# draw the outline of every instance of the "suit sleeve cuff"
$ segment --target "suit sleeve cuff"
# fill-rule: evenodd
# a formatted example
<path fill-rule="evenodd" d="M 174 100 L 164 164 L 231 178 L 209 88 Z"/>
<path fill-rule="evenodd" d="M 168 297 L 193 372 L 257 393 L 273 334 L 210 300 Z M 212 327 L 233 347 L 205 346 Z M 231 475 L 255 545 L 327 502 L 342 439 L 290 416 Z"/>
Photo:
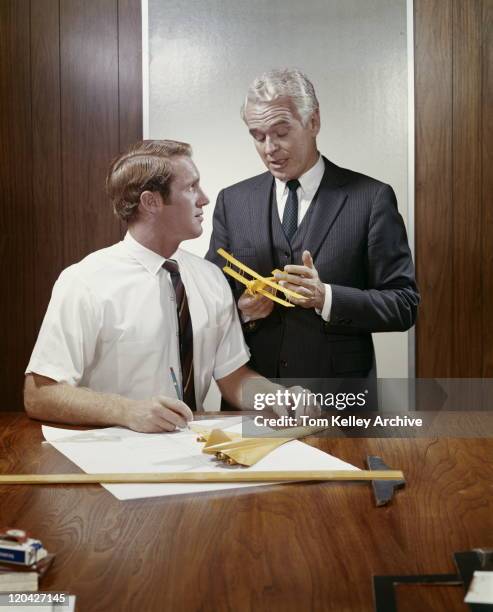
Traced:
<path fill-rule="evenodd" d="M 322 310 L 315 309 L 317 314 L 321 316 L 324 321 L 329 322 L 330 318 L 332 303 L 332 289 L 330 284 L 324 284 L 325 288 L 325 298 Z"/>

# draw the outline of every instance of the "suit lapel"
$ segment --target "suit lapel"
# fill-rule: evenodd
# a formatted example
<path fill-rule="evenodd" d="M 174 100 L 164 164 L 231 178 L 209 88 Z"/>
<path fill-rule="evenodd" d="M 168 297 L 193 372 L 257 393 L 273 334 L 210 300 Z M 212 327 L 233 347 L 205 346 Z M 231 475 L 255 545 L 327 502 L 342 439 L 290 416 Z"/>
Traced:
<path fill-rule="evenodd" d="M 317 253 L 345 203 L 347 197 L 347 193 L 342 187 L 344 182 L 340 174 L 339 168 L 330 162 L 324 157 L 325 170 L 316 198 L 315 207 L 312 214 L 306 236 L 304 242 L 304 249 L 309 250 L 314 260 Z"/>
<path fill-rule="evenodd" d="M 256 188 L 249 191 L 248 196 L 247 204 L 249 211 L 248 217 L 250 225 L 247 229 L 252 242 L 255 246 L 256 251 L 257 267 L 256 271 L 263 275 L 270 275 L 274 265 L 272 255 L 270 226 L 271 228 L 270 209 L 270 204 L 274 178 L 267 172 L 262 175 Z"/>

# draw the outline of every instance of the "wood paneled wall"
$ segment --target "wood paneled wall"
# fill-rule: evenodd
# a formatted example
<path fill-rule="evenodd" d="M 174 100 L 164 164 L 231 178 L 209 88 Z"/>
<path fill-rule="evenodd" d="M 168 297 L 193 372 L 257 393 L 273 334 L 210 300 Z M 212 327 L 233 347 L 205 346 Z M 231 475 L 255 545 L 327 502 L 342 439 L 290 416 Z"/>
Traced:
<path fill-rule="evenodd" d="M 128 145 L 142 137 L 141 24 L 140 0 L 0 0 L 0 210 L 0 265 L 3 293 L 0 304 L 2 366 L 0 370 L 1 410 L 21 409 L 23 376 L 54 282 L 62 269 L 94 250 L 118 241 L 122 231 L 104 193 L 104 179 L 110 160 Z"/>
<path fill-rule="evenodd" d="M 415 67 L 416 173 L 415 234 L 417 276 L 422 298 L 417 328 L 417 377 L 493 377 L 493 245 L 492 154 L 493 139 L 491 111 L 493 104 L 492 40 L 493 0 L 415 0 Z"/>
<path fill-rule="evenodd" d="M 113 216 L 102 188 L 109 159 L 142 136 L 140 0 L 0 0 L 0 270 L 3 294 L 0 301 L 1 392 L 0 409 L 17 409 L 22 406 L 21 393 L 24 371 L 55 280 L 61 270 L 89 252 L 118 240 L 122 230 Z M 422 301 L 417 328 L 417 375 L 421 377 L 493 377 L 493 181 L 492 162 L 493 124 L 491 112 L 493 93 L 493 0 L 414 0 L 415 14 L 416 168 L 416 266 Z"/>

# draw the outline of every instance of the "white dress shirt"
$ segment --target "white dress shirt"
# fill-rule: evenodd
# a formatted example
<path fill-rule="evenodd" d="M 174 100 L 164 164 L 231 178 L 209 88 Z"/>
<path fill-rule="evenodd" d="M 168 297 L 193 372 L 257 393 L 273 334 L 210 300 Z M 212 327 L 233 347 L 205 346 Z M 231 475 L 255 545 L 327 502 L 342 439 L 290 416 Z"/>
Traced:
<path fill-rule="evenodd" d="M 128 232 L 124 240 L 112 246 L 95 252 L 63 271 L 55 284 L 50 303 L 26 372 L 39 374 L 70 385 L 87 387 L 95 391 L 119 394 L 132 399 L 143 399 L 158 395 L 177 396 L 169 373 L 171 365 L 181 380 L 175 293 L 169 273 L 161 267 L 166 259 L 141 245 Z M 198 407 L 202 406 L 212 378 L 221 379 L 249 361 L 249 351 L 245 343 L 231 291 L 220 269 L 209 262 L 179 248 L 172 258 L 178 262 L 181 276 L 187 295 L 193 331 L 195 392 Z"/>
<path fill-rule="evenodd" d="M 321 183 L 325 169 L 325 165 L 321 154 L 316 163 L 306 172 L 298 178 L 300 185 L 297 190 L 298 202 L 298 228 L 301 223 Z M 282 220 L 289 192 L 286 182 L 281 181 L 275 177 L 276 200 L 280 220 Z M 332 292 L 330 284 L 325 284 L 325 298 L 323 307 L 321 311 L 315 310 L 325 321 L 329 321 L 330 316 L 332 297 Z"/>

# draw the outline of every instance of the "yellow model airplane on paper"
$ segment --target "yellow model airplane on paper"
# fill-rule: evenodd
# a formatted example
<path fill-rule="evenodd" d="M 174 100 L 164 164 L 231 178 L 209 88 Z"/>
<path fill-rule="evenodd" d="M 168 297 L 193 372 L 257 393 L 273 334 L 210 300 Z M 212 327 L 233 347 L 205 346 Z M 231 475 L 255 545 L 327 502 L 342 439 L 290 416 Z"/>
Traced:
<path fill-rule="evenodd" d="M 303 295 L 285 288 L 276 282 L 274 276 L 270 277 L 263 277 L 248 267 L 221 248 L 216 251 L 228 262 L 223 268 L 224 272 L 239 282 L 246 286 L 249 295 L 261 294 L 275 302 L 287 307 L 295 307 L 289 300 L 290 297 L 301 299 L 307 299 Z M 287 299 L 283 299 L 277 296 L 277 292 L 282 292 Z M 264 288 L 266 286 L 274 290 L 272 292 Z M 276 269 L 271 273 L 274 274 L 281 271 Z M 248 278 L 244 276 L 246 274 L 253 278 Z M 238 270 L 232 269 L 234 265 Z"/>

